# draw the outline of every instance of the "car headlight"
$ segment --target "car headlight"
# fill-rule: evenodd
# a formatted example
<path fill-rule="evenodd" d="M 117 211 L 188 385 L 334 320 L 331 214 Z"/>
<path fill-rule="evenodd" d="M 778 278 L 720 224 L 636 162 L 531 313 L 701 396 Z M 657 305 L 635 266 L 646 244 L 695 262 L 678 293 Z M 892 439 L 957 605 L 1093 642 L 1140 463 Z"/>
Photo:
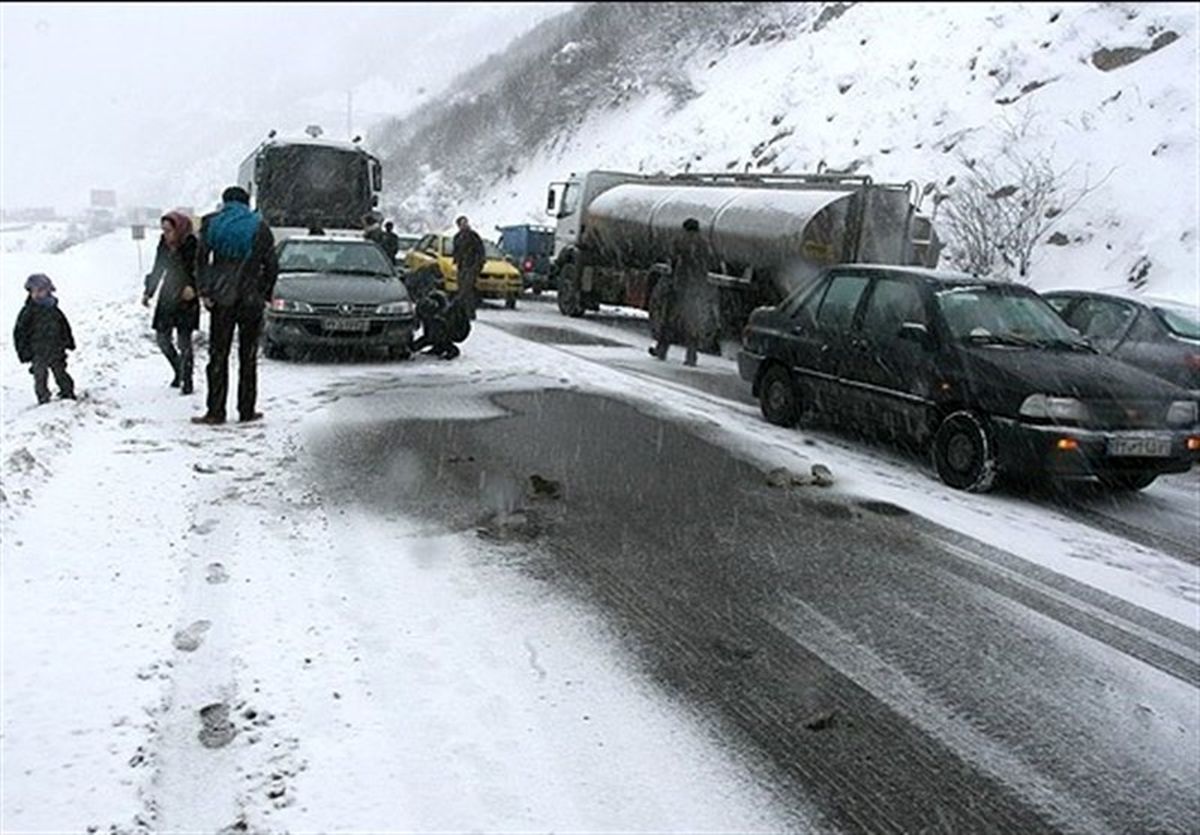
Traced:
<path fill-rule="evenodd" d="M 1175 401 L 1170 404 L 1167 412 L 1166 420 L 1169 425 L 1176 426 L 1188 426 L 1196 424 L 1198 411 L 1196 401 Z"/>
<path fill-rule="evenodd" d="M 312 313 L 313 309 L 311 305 L 305 302 L 280 298 L 276 297 L 271 300 L 270 306 L 273 311 L 288 313 Z"/>
<path fill-rule="evenodd" d="M 413 311 L 413 305 L 411 301 L 399 301 L 395 302 L 382 304 L 377 307 L 375 313 L 383 315 L 411 315 Z"/>
<path fill-rule="evenodd" d="M 1043 394 L 1029 395 L 1022 403 L 1018 413 L 1022 416 L 1029 418 L 1059 421 L 1084 422 L 1087 416 L 1087 409 L 1082 402 L 1074 398 L 1054 397 Z"/>

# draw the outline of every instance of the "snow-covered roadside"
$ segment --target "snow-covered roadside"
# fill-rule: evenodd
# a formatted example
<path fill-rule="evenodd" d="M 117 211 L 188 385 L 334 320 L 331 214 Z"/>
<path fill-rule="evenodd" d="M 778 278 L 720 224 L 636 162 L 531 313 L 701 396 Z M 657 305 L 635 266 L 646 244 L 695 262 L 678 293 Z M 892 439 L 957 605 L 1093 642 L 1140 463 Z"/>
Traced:
<path fill-rule="evenodd" d="M 460 361 L 375 364 L 273 363 L 261 366 L 264 424 L 199 429 L 186 422 L 202 402 L 167 389 L 168 368 L 149 340 L 131 242 L 112 235 L 54 257 L 5 259 L 1 313 L 11 321 L 23 273 L 42 268 L 54 277 L 83 347 L 72 367 L 89 398 L 33 409 L 31 385 L 2 331 L 4 415 L 3 601 L 3 830 L 103 828 L 215 829 L 235 823 L 275 831 L 488 829 L 771 830 L 820 827 L 805 809 L 781 810 L 750 767 L 716 744 L 700 719 L 655 691 L 628 664 L 599 617 L 512 570 L 521 548 L 416 527 L 399 508 L 391 519 L 339 504 L 307 481 L 308 445 L 363 422 L 411 416 L 480 419 L 495 413 L 486 398 L 499 391 L 559 387 L 601 392 L 665 416 L 764 465 L 804 469 L 815 459 L 832 467 L 839 490 L 889 501 L 1193 626 L 1199 584 L 1193 567 L 1074 522 L 1062 514 L 995 496 L 966 496 L 866 451 L 807 445 L 808 434 L 769 427 L 752 408 L 594 362 L 649 363 L 643 339 L 629 335 L 628 348 L 538 345 L 487 326 L 488 318 L 516 317 L 507 311 L 486 310 Z M 462 393 L 450 412 L 431 413 L 419 392 L 430 384 Z M 704 357 L 699 374 L 734 374 L 731 363 Z M 37 465 L 12 468 L 14 438 Z M 621 342 L 619 331 L 586 321 L 581 327 Z"/>
<path fill-rule="evenodd" d="M 305 439 L 362 412 L 337 405 L 345 396 L 382 388 L 369 401 L 384 410 L 413 400 L 403 394 L 419 377 L 463 380 L 465 417 L 481 412 L 472 381 L 511 378 L 515 387 L 551 384 L 514 372 L 492 373 L 482 351 L 452 366 L 422 359 L 409 364 L 263 364 L 263 424 L 200 429 L 186 422 L 201 404 L 165 386 L 169 371 L 145 332 L 149 314 L 137 307 L 136 261 L 129 242 L 112 237 L 36 263 L 5 259 L 3 315 L 13 317 L 24 272 L 43 269 L 55 279 L 82 348 L 72 368 L 87 398 L 33 409 L 28 377 L 4 342 L 3 673 L 3 831 L 214 830 L 242 822 L 255 831 L 515 829 L 760 831 L 819 824 L 802 810 L 780 808 L 745 763 L 717 745 L 698 716 L 658 695 L 622 655 L 595 615 L 504 567 L 520 554 L 466 535 L 429 534 L 400 516 L 387 521 L 332 507 L 305 479 Z M 33 466 L 12 467 L 13 445 Z"/>

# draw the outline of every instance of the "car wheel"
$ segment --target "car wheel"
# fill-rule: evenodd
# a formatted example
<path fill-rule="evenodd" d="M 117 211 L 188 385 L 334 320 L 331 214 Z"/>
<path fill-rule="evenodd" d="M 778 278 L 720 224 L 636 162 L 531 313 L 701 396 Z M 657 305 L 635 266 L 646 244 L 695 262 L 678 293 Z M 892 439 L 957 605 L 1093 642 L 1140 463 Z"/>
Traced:
<path fill-rule="evenodd" d="M 581 296 L 581 291 L 578 285 L 577 266 L 573 263 L 568 263 L 563 265 L 559 274 L 558 291 L 558 306 L 562 314 L 576 318 L 582 316 L 584 312 L 584 308 Z"/>
<path fill-rule="evenodd" d="M 1111 473 L 1098 476 L 1099 480 L 1106 488 L 1116 491 L 1139 491 L 1151 485 L 1157 478 L 1157 474 L 1145 474 Z"/>
<path fill-rule="evenodd" d="M 405 360 L 411 357 L 411 349 L 407 346 L 393 346 L 388 349 L 388 356 L 394 360 Z"/>
<path fill-rule="evenodd" d="M 993 487 L 996 476 L 996 462 L 994 446 L 987 428 L 980 416 L 968 411 L 961 411 L 950 414 L 942 422 L 933 441 L 933 457 L 937 474 L 945 484 L 954 488 L 972 492 L 986 492 Z"/>
<path fill-rule="evenodd" d="M 765 373 L 760 383 L 759 394 L 761 409 L 764 416 L 770 423 L 786 427 L 794 426 L 799 420 L 801 411 L 801 401 L 799 391 L 787 369 L 780 365 L 772 365 Z"/>
<path fill-rule="evenodd" d="M 505 299 L 505 307 L 508 309 L 515 309 L 517 305 L 517 300 L 516 296 L 507 296 Z"/>
<path fill-rule="evenodd" d="M 269 359 L 275 360 L 284 359 L 284 353 L 282 347 L 271 341 L 267 340 L 264 344 L 264 356 Z"/>

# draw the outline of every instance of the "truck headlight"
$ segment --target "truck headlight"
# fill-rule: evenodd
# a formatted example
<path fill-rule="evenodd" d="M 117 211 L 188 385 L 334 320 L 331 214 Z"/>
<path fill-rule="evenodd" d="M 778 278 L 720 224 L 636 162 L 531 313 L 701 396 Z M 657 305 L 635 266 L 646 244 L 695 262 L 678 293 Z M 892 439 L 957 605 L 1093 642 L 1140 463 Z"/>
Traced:
<path fill-rule="evenodd" d="M 1167 411 L 1166 420 L 1169 425 L 1176 426 L 1189 426 L 1197 423 L 1197 403 L 1194 401 L 1174 401 L 1170 405 Z"/>
<path fill-rule="evenodd" d="M 382 304 L 376 308 L 375 313 L 382 315 L 411 315 L 413 312 L 413 305 L 411 301 L 399 301 L 395 302 Z"/>
<path fill-rule="evenodd" d="M 305 302 L 280 298 L 272 298 L 270 305 L 271 310 L 278 312 L 291 313 L 312 313 L 313 309 L 311 305 Z"/>
<path fill-rule="evenodd" d="M 1029 396 L 1023 401 L 1019 410 L 1020 415 L 1028 418 L 1059 421 L 1067 421 L 1081 423 L 1085 421 L 1087 416 L 1087 410 L 1084 404 L 1075 398 L 1055 397 L 1042 394 L 1035 394 Z"/>

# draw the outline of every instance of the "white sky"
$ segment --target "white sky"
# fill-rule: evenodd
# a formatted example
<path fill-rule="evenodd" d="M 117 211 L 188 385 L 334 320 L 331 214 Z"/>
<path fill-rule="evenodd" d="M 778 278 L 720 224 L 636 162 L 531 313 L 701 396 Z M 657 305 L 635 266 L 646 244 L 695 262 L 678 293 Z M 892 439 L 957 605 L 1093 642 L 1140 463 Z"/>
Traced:
<path fill-rule="evenodd" d="M 328 3 L 48 4 L 6 3 L 0 6 L 2 47 L 0 160 L 4 208 L 51 204 L 63 209 L 85 205 L 90 188 L 114 188 L 122 203 L 153 200 L 163 204 L 180 202 L 164 192 L 172 169 L 209 156 L 228 156 L 227 142 L 247 151 L 271 128 L 288 129 L 313 122 L 323 123 L 329 133 L 345 131 L 346 92 L 370 83 L 371 102 L 358 95 L 355 132 L 364 130 L 370 117 L 406 110 L 419 100 L 418 89 L 434 91 L 460 71 L 505 47 L 517 35 L 572 4 L 334 4 Z M 392 101 L 379 92 L 394 91 Z"/>

